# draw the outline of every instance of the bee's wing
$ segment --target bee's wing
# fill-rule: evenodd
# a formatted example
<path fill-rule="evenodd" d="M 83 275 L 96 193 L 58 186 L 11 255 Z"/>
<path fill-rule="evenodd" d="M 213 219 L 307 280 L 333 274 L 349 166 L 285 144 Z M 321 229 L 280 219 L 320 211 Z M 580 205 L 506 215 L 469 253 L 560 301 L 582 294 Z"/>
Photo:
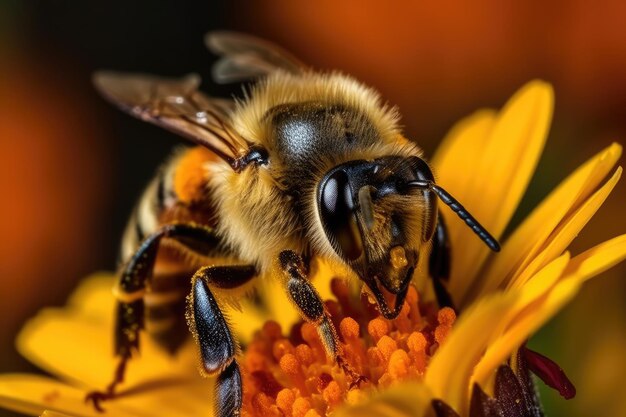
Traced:
<path fill-rule="evenodd" d="M 204 39 L 208 48 L 214 53 L 222 56 L 213 67 L 213 77 L 216 83 L 229 83 L 252 79 L 268 75 L 279 70 L 295 74 L 305 71 L 307 67 L 289 52 L 270 42 L 248 35 L 235 32 L 223 31 L 208 32 Z"/>
<path fill-rule="evenodd" d="M 107 99 L 135 117 L 165 128 L 209 149 L 236 169 L 240 158 L 246 154 L 250 144 L 236 132 L 228 123 L 232 103 L 228 100 L 211 98 L 198 91 L 201 80 L 197 74 L 190 74 L 180 78 L 164 78 L 150 75 L 102 71 L 94 74 L 93 81 L 96 87 Z"/>

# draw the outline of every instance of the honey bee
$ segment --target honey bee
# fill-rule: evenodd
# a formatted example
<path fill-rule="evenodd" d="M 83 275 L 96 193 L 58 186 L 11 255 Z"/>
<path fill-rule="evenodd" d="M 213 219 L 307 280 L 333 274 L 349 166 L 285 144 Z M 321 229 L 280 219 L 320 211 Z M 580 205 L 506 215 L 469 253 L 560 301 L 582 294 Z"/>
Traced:
<path fill-rule="evenodd" d="M 498 242 L 449 194 L 437 184 L 420 148 L 402 135 L 397 110 L 382 104 L 378 93 L 344 74 L 315 72 L 283 49 L 257 38 L 229 32 L 213 32 L 205 37 L 209 49 L 221 56 L 214 67 L 213 78 L 220 83 L 254 80 L 243 100 L 224 100 L 206 96 L 198 90 L 201 78 L 192 74 L 176 80 L 146 75 L 99 72 L 93 77 L 96 88 L 109 100 L 132 115 L 189 139 L 195 146 L 179 151 L 166 163 L 146 189 L 129 222 L 123 238 L 119 279 L 115 290 L 117 301 L 114 350 L 120 361 L 112 383 L 103 391 L 87 395 L 99 410 L 101 401 L 113 397 L 130 357 L 139 347 L 140 330 L 144 329 L 162 345 L 174 353 L 186 338 L 185 318 L 199 348 L 203 373 L 216 376 L 215 408 L 217 417 L 239 416 L 242 400 L 241 376 L 236 357 L 238 345 L 221 310 L 220 294 L 252 285 L 255 278 L 279 279 L 304 320 L 315 325 L 327 352 L 356 383 L 360 378 L 342 357 L 336 331 L 309 275 L 313 261 L 325 260 L 361 282 L 385 318 L 393 320 L 399 313 L 412 280 L 430 276 L 439 305 L 452 305 L 444 283 L 448 273 L 450 250 L 443 218 L 438 215 L 437 200 L 449 206 L 494 251 L 499 250 Z"/>

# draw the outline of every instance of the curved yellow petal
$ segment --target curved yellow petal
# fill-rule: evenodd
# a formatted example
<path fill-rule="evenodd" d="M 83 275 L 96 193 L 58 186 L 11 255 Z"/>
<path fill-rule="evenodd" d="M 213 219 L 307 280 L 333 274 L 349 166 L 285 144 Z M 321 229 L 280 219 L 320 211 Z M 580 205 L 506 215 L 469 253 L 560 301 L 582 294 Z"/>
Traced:
<path fill-rule="evenodd" d="M 585 280 L 598 275 L 620 262 L 626 259 L 626 234 L 614 238 L 600 244 L 574 257 L 568 265 L 566 269 L 565 274 L 578 276 Z"/>
<path fill-rule="evenodd" d="M 112 302 L 113 287 L 116 281 L 116 277 L 113 273 L 107 272 L 97 272 L 82 280 L 78 286 L 69 297 L 67 308 L 76 312 L 80 315 L 94 321 L 100 321 L 113 324 L 114 308 Z"/>
<path fill-rule="evenodd" d="M 429 415 L 428 412 L 431 408 L 431 402 L 433 398 L 428 388 L 424 383 L 412 382 L 404 382 L 386 389 L 382 391 L 373 393 L 366 401 L 353 405 L 345 405 L 334 412 L 333 416 L 338 417 L 420 417 Z"/>
<path fill-rule="evenodd" d="M 53 411 L 49 410 L 45 410 L 41 415 L 40 417 L 75 417 L 75 415 L 71 415 L 63 413 Z"/>
<path fill-rule="evenodd" d="M 101 389 L 107 385 L 112 378 L 117 362 L 113 355 L 113 334 L 112 319 L 101 317 L 89 302 L 97 300 L 99 310 L 113 312 L 114 299 L 110 289 L 105 297 L 101 279 L 85 281 L 71 299 L 69 307 L 45 309 L 26 324 L 18 336 L 17 347 L 21 354 L 43 369 L 89 389 Z M 184 346 L 176 356 L 172 357 L 156 345 L 146 334 L 142 332 L 141 353 L 129 364 L 125 383 L 122 389 L 129 389 L 148 380 L 161 378 L 165 375 L 174 375 L 195 377 L 197 373 L 197 358 L 194 346 L 190 343 Z M 103 307 L 108 303 L 108 308 Z"/>
<path fill-rule="evenodd" d="M 483 159 L 483 151 L 486 147 L 496 120 L 496 111 L 491 109 L 483 109 L 459 121 L 450 131 L 439 147 L 432 161 L 433 170 L 437 183 L 462 202 L 468 210 L 473 213 L 478 210 L 480 201 L 475 198 L 469 185 L 476 170 L 476 165 Z M 468 237 L 466 227 L 447 206 L 439 204 L 442 215 L 446 220 L 451 247 L 461 247 L 464 239 Z M 452 268 L 452 276 L 457 276 L 462 271 L 466 270 L 469 258 L 454 257 Z M 456 294 L 452 294 L 456 300 Z"/>
<path fill-rule="evenodd" d="M 440 172 L 442 180 L 441 185 L 445 188 L 451 188 L 453 194 L 494 236 L 499 237 L 512 217 L 534 171 L 545 142 L 552 115 L 553 103 L 553 92 L 549 85 L 540 81 L 533 81 L 521 88 L 506 104 L 489 130 L 489 137 L 482 142 L 478 152 L 471 150 L 464 144 L 464 150 L 474 155 L 471 164 L 471 170 L 466 172 L 445 166 L 450 172 Z M 455 246 L 464 248 L 455 252 L 450 279 L 449 289 L 454 299 L 463 306 L 467 290 L 475 284 L 474 278 L 489 254 L 489 250 L 473 233 L 469 228 L 463 226 L 459 219 L 452 219 L 451 213 L 443 208 L 449 226 L 458 229 L 459 236 Z M 454 185 L 454 177 L 467 177 L 462 185 Z"/>
<path fill-rule="evenodd" d="M 464 414 L 469 402 L 469 387 L 468 383 L 477 362 L 495 334 L 501 331 L 506 314 L 511 305 L 515 303 L 515 294 L 496 293 L 484 298 L 468 308 L 460 317 L 443 345 L 437 351 L 427 369 L 424 382 L 431 388 L 433 397 L 441 399 L 462 415 Z"/>
<path fill-rule="evenodd" d="M 549 236 L 568 213 L 577 208 L 592 193 L 613 169 L 622 152 L 622 147 L 614 143 L 592 158 L 580 167 L 559 185 L 526 219 L 503 245 L 502 252 L 495 257 L 486 272 L 480 294 L 488 293 L 507 285 L 508 281 L 526 266 L 544 245 Z"/>
<path fill-rule="evenodd" d="M 102 416 L 95 409 L 84 402 L 84 392 L 80 390 L 46 377 L 23 374 L 6 374 L 0 376 L 0 406 L 18 412 L 30 415 L 38 416 L 46 410 L 52 410 L 76 416 Z M 141 415 L 130 414 L 112 407 L 117 417 L 136 417 Z"/>
<path fill-rule="evenodd" d="M 164 378 L 144 383 L 130 391 L 122 392 L 116 399 L 102 403 L 108 415 L 119 417 L 152 417 L 156 416 L 185 417 L 192 415 L 212 415 L 212 386 L 207 387 L 185 380 L 173 378 Z M 85 391 L 42 376 L 20 374 L 0 375 L 0 406 L 31 415 L 40 415 L 45 409 L 77 416 L 94 417 L 103 415 L 90 404 L 85 402 Z"/>
<path fill-rule="evenodd" d="M 609 195 L 621 177 L 622 170 L 620 166 L 608 181 L 590 197 L 576 210 L 563 220 L 548 239 L 541 251 L 529 264 L 519 275 L 513 277 L 507 286 L 511 288 L 520 287 L 538 270 L 564 251 L 601 206 Z"/>
<path fill-rule="evenodd" d="M 529 280 L 522 289 L 511 291 L 517 295 L 516 301 L 510 306 L 502 323 L 502 328 L 494 334 L 485 353 L 474 370 L 473 381 L 478 381 L 484 386 L 497 368 L 505 359 L 511 355 L 512 350 L 501 349 L 503 334 L 507 333 L 525 311 L 531 314 L 538 309 L 538 306 L 546 296 L 555 286 L 570 262 L 570 255 L 566 253 L 550 263 Z M 506 345 L 506 349 L 517 349 L 527 335 L 522 335 L 518 345 Z"/>
<path fill-rule="evenodd" d="M 622 235 L 601 244 L 571 259 L 559 275 L 559 282 L 554 286 L 552 280 L 547 280 L 540 273 L 534 276 L 521 288 L 513 291 L 520 292 L 518 314 L 514 321 L 502 335 L 493 343 L 489 347 L 475 369 L 473 380 L 483 385 L 488 381 L 493 373 L 500 364 L 540 327 L 554 315 L 563 306 L 574 297 L 583 282 L 598 275 L 609 268 L 626 259 L 626 235 Z"/>
<path fill-rule="evenodd" d="M 503 335 L 490 345 L 484 356 L 476 366 L 472 379 L 472 383 L 477 381 L 480 385 L 484 386 L 495 370 L 503 361 L 543 324 L 556 314 L 556 312 L 574 297 L 580 288 L 580 283 L 575 280 L 566 280 L 557 284 L 540 302 L 533 305 L 532 311 L 515 321 L 509 329 Z"/>
<path fill-rule="evenodd" d="M 460 197 L 470 179 L 469 174 L 475 169 L 475 161 L 481 158 L 482 150 L 485 146 L 496 119 L 496 111 L 492 109 L 482 109 L 456 123 L 450 130 L 438 148 L 431 162 L 437 182 L 446 186 L 450 192 Z"/>

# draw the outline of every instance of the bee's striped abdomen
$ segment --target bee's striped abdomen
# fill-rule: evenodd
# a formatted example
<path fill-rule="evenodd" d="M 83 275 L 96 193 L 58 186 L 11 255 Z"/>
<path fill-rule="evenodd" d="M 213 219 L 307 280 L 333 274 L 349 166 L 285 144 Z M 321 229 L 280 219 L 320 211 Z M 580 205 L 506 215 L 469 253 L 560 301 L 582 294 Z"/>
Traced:
<path fill-rule="evenodd" d="M 125 231 L 121 247 L 120 258 L 122 266 L 126 265 L 137 251 L 145 239 L 167 224 L 197 224 L 212 229 L 212 219 L 214 218 L 203 172 L 202 156 L 205 152 L 194 147 L 180 152 L 160 169 L 158 173 L 146 188 L 134 210 Z M 131 296 L 142 298 L 144 306 L 144 316 L 143 327 L 158 343 L 173 354 L 189 334 L 185 319 L 185 299 L 190 290 L 191 277 L 197 268 L 206 264 L 208 257 L 219 251 L 216 245 L 188 246 L 164 237 L 160 244 L 154 268 L 145 290 Z M 193 195 L 201 197 L 197 202 L 188 197 Z M 120 300 L 128 298 L 129 294 L 120 294 Z M 193 186 L 198 188 L 194 195 Z"/>

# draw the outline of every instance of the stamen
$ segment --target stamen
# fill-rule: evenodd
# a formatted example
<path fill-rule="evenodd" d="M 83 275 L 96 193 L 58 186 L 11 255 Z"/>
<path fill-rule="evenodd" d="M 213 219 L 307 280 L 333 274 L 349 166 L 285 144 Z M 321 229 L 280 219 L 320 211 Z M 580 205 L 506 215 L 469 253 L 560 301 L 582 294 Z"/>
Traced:
<path fill-rule="evenodd" d="M 440 345 L 442 344 L 448 335 L 456 318 L 456 314 L 452 308 L 448 307 L 445 307 L 438 311 L 438 317 L 437 319 L 439 323 L 435 330 L 435 341 Z"/>
<path fill-rule="evenodd" d="M 294 404 L 296 397 L 294 393 L 291 389 L 284 388 L 277 394 L 276 399 L 276 404 L 279 409 L 285 416 L 290 417 L 292 414 L 292 408 Z"/>
<path fill-rule="evenodd" d="M 292 354 L 287 354 L 280 358 L 279 365 L 284 374 L 288 376 L 292 384 L 302 391 L 306 391 L 305 379 L 304 375 L 302 371 L 301 365 L 297 358 Z"/>
<path fill-rule="evenodd" d="M 369 322 L 367 327 L 369 335 L 372 337 L 375 342 L 377 342 L 384 336 L 388 334 L 389 330 L 389 326 L 388 322 L 384 319 L 379 317 L 379 318 L 374 319 Z"/>
<path fill-rule="evenodd" d="M 309 323 L 301 323 L 293 327 L 287 337 L 276 322 L 267 322 L 244 350 L 244 358 L 241 362 L 244 392 L 242 416 L 251 417 L 260 416 L 307 417 L 326 416 L 343 403 L 354 404 L 362 402 L 372 388 L 388 386 L 402 380 L 422 378 L 432 355 L 445 340 L 457 316 L 451 308 L 438 309 L 434 303 L 422 304 L 415 287 L 409 287 L 405 302 L 397 318 L 393 320 L 387 320 L 381 317 L 374 306 L 365 298 L 354 297 L 345 282 L 333 279 L 331 289 L 337 301 L 326 301 L 325 306 L 338 330 L 342 362 L 368 381 L 353 385 L 355 375 L 348 375 L 336 361 L 328 358 L 315 326 Z M 396 260 L 401 263 L 401 249 L 395 252 Z"/>
<path fill-rule="evenodd" d="M 303 417 L 307 416 L 307 414 L 312 408 L 311 402 L 307 398 L 299 397 L 294 402 L 292 408 L 292 417 Z"/>
<path fill-rule="evenodd" d="M 423 333 L 419 332 L 412 332 L 407 340 L 407 346 L 415 368 L 418 373 L 422 374 L 425 372 L 427 361 L 426 349 L 428 345 L 426 338 Z"/>

